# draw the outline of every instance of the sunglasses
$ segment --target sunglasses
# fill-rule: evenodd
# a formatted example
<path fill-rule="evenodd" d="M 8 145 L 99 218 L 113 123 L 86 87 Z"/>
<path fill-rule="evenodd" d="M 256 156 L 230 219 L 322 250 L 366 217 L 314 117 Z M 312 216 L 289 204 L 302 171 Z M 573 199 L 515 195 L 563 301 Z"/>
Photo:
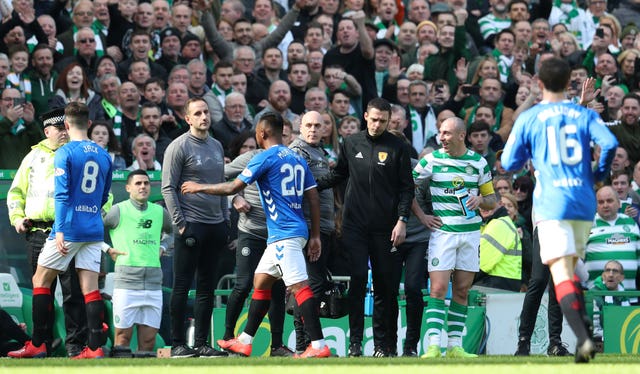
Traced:
<path fill-rule="evenodd" d="M 520 185 L 514 184 L 513 189 L 514 191 L 518 190 L 525 193 L 529 191 L 529 187 L 524 185 Z"/>
<path fill-rule="evenodd" d="M 79 39 L 78 42 L 82 44 L 93 43 L 95 43 L 95 39 L 86 38 L 84 39 Z"/>

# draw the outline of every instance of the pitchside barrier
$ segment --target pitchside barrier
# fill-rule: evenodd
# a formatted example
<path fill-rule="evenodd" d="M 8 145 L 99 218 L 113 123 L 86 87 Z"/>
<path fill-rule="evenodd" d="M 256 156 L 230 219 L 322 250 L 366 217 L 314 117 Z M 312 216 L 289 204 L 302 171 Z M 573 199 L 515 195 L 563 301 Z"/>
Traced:
<path fill-rule="evenodd" d="M 480 289 L 469 294 L 469 315 L 465 329 L 464 348 L 470 352 L 482 352 L 490 355 L 501 354 L 512 355 L 516 348 L 520 314 L 524 294 L 501 292 L 490 289 Z M 28 332 L 32 332 L 31 323 L 31 269 L 25 249 L 24 235 L 18 235 L 13 227 L 9 224 L 6 201 L 6 195 L 16 171 L 10 170 L 0 170 L 0 274 L 0 306 L 8 311 L 16 321 L 26 323 Z M 640 307 L 605 306 L 602 312 L 604 316 L 604 352 L 640 354 Z M 322 326 L 328 345 L 340 356 L 346 356 L 349 342 L 348 316 L 338 319 L 321 319 Z M 531 354 L 544 354 L 548 345 L 547 312 L 547 295 L 542 301 L 531 343 Z M 221 338 L 224 330 L 225 307 L 220 303 L 231 290 L 216 290 L 217 307 L 213 310 L 212 341 Z M 254 355 L 262 356 L 269 354 L 270 326 L 266 317 L 259 329 L 254 345 Z M 113 175 L 114 204 L 128 198 L 124 188 L 128 172 L 116 171 Z M 402 352 L 406 326 L 404 301 L 401 296 L 398 323 L 398 352 Z M 371 317 L 366 316 L 363 344 L 365 355 L 370 355 L 373 351 Z M 161 201 L 160 184 L 161 172 L 149 172 L 152 179 L 150 201 Z M 286 315 L 285 322 L 284 342 L 290 347 L 295 347 L 295 334 L 291 316 Z M 64 325 L 61 308 L 56 306 L 55 335 L 64 339 Z M 572 352 L 575 343 L 575 338 L 565 320 L 562 338 Z M 171 257 L 162 257 L 165 277 L 170 287 L 171 271 Z M 241 332 L 246 322 L 247 314 L 246 308 L 241 315 L 235 332 Z M 428 347 L 428 342 L 422 338 L 417 349 L 422 353 Z M 113 263 L 108 259 L 103 267 L 105 273 L 113 270 Z M 592 305 L 592 296 L 600 293 L 586 292 L 587 305 Z M 640 292 L 626 291 L 623 296 L 632 297 L 640 296 Z M 56 293 L 57 305 L 61 303 L 59 286 Z M 160 337 L 156 345 L 161 347 L 164 343 Z M 168 330 L 164 321 L 161 333 Z M 423 320 L 422 333 L 423 338 L 426 328 Z M 63 346 L 56 354 L 65 354 Z M 446 333 L 441 344 L 446 347 Z M 107 307 L 110 312 L 110 302 L 106 301 Z M 168 295 L 171 289 L 166 289 L 164 293 Z"/>

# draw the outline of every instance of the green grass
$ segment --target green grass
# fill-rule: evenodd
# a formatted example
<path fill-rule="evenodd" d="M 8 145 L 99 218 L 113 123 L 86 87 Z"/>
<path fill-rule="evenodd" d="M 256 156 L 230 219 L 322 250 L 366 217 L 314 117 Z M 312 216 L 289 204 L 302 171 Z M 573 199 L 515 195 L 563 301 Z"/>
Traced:
<path fill-rule="evenodd" d="M 298 373 L 307 374 L 327 374 L 346 373 L 350 374 L 423 373 L 429 369 L 438 374 L 545 374 L 552 371 L 563 374 L 604 374 L 613 373 L 617 374 L 640 373 L 640 355 L 600 355 L 588 365 L 575 365 L 572 357 L 552 358 L 541 356 L 520 357 L 506 356 L 482 356 L 477 359 L 451 359 L 425 360 L 414 358 L 392 358 L 384 359 L 362 358 L 336 358 L 312 360 L 297 360 L 285 358 L 251 358 L 183 359 L 109 359 L 74 361 L 64 358 L 53 358 L 41 360 L 22 360 L 0 359 L 0 373 L 21 373 L 74 374 L 187 374 L 214 371 L 223 374 L 240 374 L 249 373 L 272 374 Z"/>

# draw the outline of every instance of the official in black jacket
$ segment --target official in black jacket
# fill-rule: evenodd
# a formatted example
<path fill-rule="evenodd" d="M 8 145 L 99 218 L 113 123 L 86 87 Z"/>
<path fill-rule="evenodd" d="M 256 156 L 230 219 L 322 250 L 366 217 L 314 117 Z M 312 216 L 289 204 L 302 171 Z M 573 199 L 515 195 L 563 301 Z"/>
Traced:
<path fill-rule="evenodd" d="M 398 252 L 391 249 L 405 240 L 406 226 L 414 194 L 414 185 L 411 174 L 410 153 L 408 147 L 399 139 L 386 131 L 391 111 L 390 105 L 385 99 L 377 98 L 369 102 L 364 116 L 368 130 L 345 138 L 336 168 L 329 174 L 318 180 L 318 189 L 328 188 L 348 179 L 343 210 L 343 244 L 350 256 L 351 282 L 349 293 L 350 303 L 350 339 L 349 356 L 361 356 L 364 324 L 364 299 L 367 280 L 368 260 L 371 259 L 373 285 L 377 293 L 383 295 L 382 307 L 375 306 L 373 318 L 375 357 L 396 355 L 397 325 L 398 308 L 397 303 L 398 289 L 388 282 L 393 272 L 392 257 Z"/>

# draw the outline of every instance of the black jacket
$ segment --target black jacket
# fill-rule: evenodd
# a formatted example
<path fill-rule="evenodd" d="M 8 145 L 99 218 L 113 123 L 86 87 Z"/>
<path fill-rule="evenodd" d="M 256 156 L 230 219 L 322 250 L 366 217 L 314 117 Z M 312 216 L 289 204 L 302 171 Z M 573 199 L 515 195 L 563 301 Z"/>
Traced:
<path fill-rule="evenodd" d="M 411 164 L 409 148 L 402 140 L 387 132 L 374 139 L 366 130 L 347 137 L 342 145 L 337 165 L 329 174 L 317 181 L 319 190 L 331 187 L 348 178 L 344 202 L 343 215 L 344 226 L 357 226 L 369 231 L 382 232 L 391 232 L 397 221 L 399 216 L 409 216 L 414 195 L 414 184 L 411 172 Z"/>

